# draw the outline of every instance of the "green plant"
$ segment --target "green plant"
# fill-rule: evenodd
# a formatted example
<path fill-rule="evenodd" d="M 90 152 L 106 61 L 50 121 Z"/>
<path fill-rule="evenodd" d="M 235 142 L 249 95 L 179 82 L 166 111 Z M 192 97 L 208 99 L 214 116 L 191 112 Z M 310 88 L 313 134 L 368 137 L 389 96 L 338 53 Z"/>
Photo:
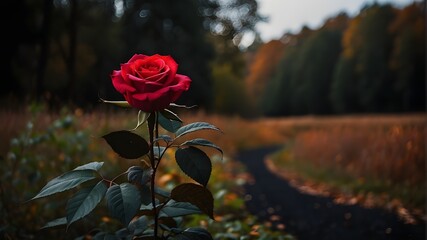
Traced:
<path fill-rule="evenodd" d="M 211 235 L 205 228 L 197 227 L 186 228 L 182 225 L 184 216 L 196 214 L 205 214 L 214 220 L 214 199 L 207 187 L 212 171 L 211 159 L 204 149 L 208 148 L 216 150 L 223 154 L 222 149 L 205 138 L 187 139 L 191 134 L 198 131 L 209 130 L 221 132 L 219 128 L 207 122 L 195 122 L 185 125 L 176 113 L 165 107 L 185 107 L 173 103 L 181 93 L 187 89 L 191 80 L 185 76 L 176 74 L 177 65 L 170 57 L 157 55 L 152 56 L 136 55 L 126 64 L 122 64 L 122 71 L 114 71 L 112 75 L 113 84 L 125 97 L 127 101 L 102 101 L 124 107 L 134 107 L 139 109 L 137 120 L 137 125 L 134 129 L 114 131 L 102 136 L 117 155 L 124 159 L 139 160 L 139 164 L 131 166 L 125 171 L 110 179 L 103 175 L 100 171 L 105 162 L 96 161 L 79 166 L 49 181 L 31 200 L 42 198 L 73 189 L 78 189 L 66 203 L 66 216 L 48 222 L 44 228 L 63 226 L 68 230 L 73 223 L 87 216 L 105 199 L 110 215 L 119 221 L 122 228 L 112 231 L 95 231 L 93 238 L 100 239 L 212 239 Z M 156 184 L 156 175 L 165 152 L 173 148 L 176 162 L 181 170 L 194 181 L 176 185 L 171 191 L 159 188 Z M 148 137 L 144 138 L 138 131 L 143 124 L 148 130 Z"/>

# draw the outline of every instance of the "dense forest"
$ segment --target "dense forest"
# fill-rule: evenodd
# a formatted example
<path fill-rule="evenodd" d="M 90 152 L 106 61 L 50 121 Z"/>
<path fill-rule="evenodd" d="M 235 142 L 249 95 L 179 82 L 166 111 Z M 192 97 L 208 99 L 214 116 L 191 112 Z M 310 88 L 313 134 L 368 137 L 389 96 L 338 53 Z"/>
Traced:
<path fill-rule="evenodd" d="M 258 14 L 258 6 L 256 0 L 237 0 L 224 2 L 220 0 L 148 0 L 142 1 L 120 0 L 25 0 L 23 1 L 6 1 L 3 6 L 10 14 L 2 14 L 1 24 L 4 32 L 10 33 L 1 46 L 1 56 L 3 71 L 3 81 L 7 83 L 0 91 L 3 101 L 9 101 L 3 107 L 13 106 L 12 102 L 20 104 L 37 101 L 47 102 L 52 109 L 64 106 L 87 108 L 96 106 L 100 97 L 112 100 L 122 100 L 111 84 L 110 74 L 135 53 L 149 55 L 155 54 L 170 55 L 179 63 L 178 73 L 188 75 L 192 80 L 191 89 L 179 100 L 188 105 L 196 104 L 206 109 L 212 109 L 214 100 L 213 68 L 221 68 L 224 62 L 233 65 L 226 76 L 235 79 L 244 79 L 244 60 L 238 46 L 244 33 L 254 31 L 254 27 L 257 22 L 265 19 Z"/>
<path fill-rule="evenodd" d="M 223 114 L 249 116 L 282 116 L 312 114 L 329 114 L 387 112 L 412 112 L 425 110 L 425 8 L 423 2 L 416 2 L 403 8 L 387 4 L 373 4 L 364 6 L 356 16 L 349 17 L 344 11 L 328 19 L 317 29 L 302 27 L 299 33 L 285 33 L 281 39 L 263 43 L 255 29 L 257 22 L 269 20 L 258 13 L 257 0 L 235 0 L 231 1 L 211 0 L 151 0 L 141 1 L 119 0 L 33 0 L 4 2 L 9 14 L 2 14 L 2 31 L 10 33 L 1 46 L 4 85 L 0 91 L 3 108 L 37 101 L 46 103 L 53 109 L 68 106 L 90 109 L 97 106 L 100 97 L 112 100 L 122 100 L 111 84 L 110 74 L 135 53 L 171 55 L 179 64 L 178 72 L 189 76 L 193 80 L 190 90 L 181 97 L 179 103 L 199 106 L 205 110 Z M 252 46 L 242 49 L 240 43 L 244 34 L 249 32 L 257 36 Z"/>
<path fill-rule="evenodd" d="M 373 4 L 365 6 L 356 17 L 351 18 L 344 12 L 326 20 L 319 29 L 310 29 L 304 26 L 298 34 L 287 33 L 279 40 L 272 41 L 261 46 L 255 54 L 246 83 L 247 89 L 259 114 L 277 116 L 290 115 L 319 114 L 411 112 L 425 111 L 425 66 L 425 11 L 423 3 L 414 3 L 401 9 L 388 5 Z"/>

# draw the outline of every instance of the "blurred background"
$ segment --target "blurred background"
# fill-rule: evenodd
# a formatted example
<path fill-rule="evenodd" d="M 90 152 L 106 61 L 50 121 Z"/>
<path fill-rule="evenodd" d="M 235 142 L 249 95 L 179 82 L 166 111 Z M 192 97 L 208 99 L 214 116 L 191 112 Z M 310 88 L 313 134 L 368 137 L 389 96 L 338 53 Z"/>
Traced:
<path fill-rule="evenodd" d="M 216 205 L 223 221 L 211 226 L 211 231 L 250 237 L 284 235 L 270 230 L 271 224 L 258 222 L 245 208 L 245 194 L 240 188 L 249 178 L 243 166 L 233 159 L 238 151 L 279 144 L 283 147 L 271 160 L 272 171 L 289 173 L 284 177 L 315 188 L 325 187 L 342 201 L 350 201 L 372 206 L 381 206 L 403 213 L 409 222 L 425 218 L 425 158 L 426 108 L 425 1 L 350 1 L 308 1 L 297 3 L 263 0 L 21 0 L 4 2 L 0 22 L 3 33 L 1 48 L 2 86 L 0 90 L 0 159 L 2 167 L 0 181 L 0 236 L 9 239 L 41 239 L 45 236 L 64 237 L 64 232 L 41 233 L 37 230 L 46 222 L 62 215 L 60 204 L 65 204 L 65 197 L 24 205 L 18 205 L 31 197 L 50 179 L 81 164 L 98 160 L 122 164 L 106 145 L 96 137 L 114 129 L 134 128 L 136 112 L 129 110 L 117 111 L 104 105 L 99 99 L 124 100 L 112 86 L 110 74 L 136 53 L 170 55 L 179 63 L 178 73 L 188 75 L 192 80 L 191 89 L 183 94 L 177 103 L 199 106 L 183 116 L 186 121 L 209 121 L 224 130 L 225 136 L 209 136 L 224 149 L 229 170 L 214 172 L 212 189 L 218 196 Z M 71 231 L 70 236 L 87 231 L 99 220 L 106 226 L 115 226 L 111 219 L 92 217 Z M 186 178 L 173 167 L 164 167 L 169 181 Z M 195 218 L 193 224 L 206 224 L 207 219 Z M 118 170 L 110 167 L 106 169 L 107 174 Z M 279 225 L 278 230 L 287 232 L 284 226 Z M 312 9 L 324 10 L 324 15 Z"/>
<path fill-rule="evenodd" d="M 259 13 L 257 0 L 225 1 L 221 0 L 201 1 L 122 1 L 118 0 L 76 1 L 47 0 L 43 1 L 15 1 L 5 4 L 10 13 L 2 15 L 2 29 L 9 34 L 1 46 L 4 84 L 0 91 L 3 106 L 8 107 L 37 101 L 47 103 L 53 110 L 65 105 L 87 109 L 98 106 L 98 98 L 115 99 L 121 98 L 112 87 L 110 73 L 136 53 L 151 55 L 156 53 L 170 55 L 179 63 L 179 72 L 191 77 L 193 81 L 190 91 L 183 96 L 180 101 L 191 105 L 196 104 L 205 110 L 223 114 L 249 116 L 277 116 L 373 112 L 412 112 L 425 110 L 425 18 L 423 2 L 417 1 L 402 4 L 361 2 L 359 11 L 352 10 L 351 15 L 338 7 L 336 13 L 319 20 L 315 28 L 302 25 L 285 32 L 286 12 L 272 19 L 283 21 L 283 28 L 276 27 L 274 40 L 272 33 L 266 32 L 262 39 L 260 30 L 273 31 L 262 26 L 268 26 L 269 15 Z"/>

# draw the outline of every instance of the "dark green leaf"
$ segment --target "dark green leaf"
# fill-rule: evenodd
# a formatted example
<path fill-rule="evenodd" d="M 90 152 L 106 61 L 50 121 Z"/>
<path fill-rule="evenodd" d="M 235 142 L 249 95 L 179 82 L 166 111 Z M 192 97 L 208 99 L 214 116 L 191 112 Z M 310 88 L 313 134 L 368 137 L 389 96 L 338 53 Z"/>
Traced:
<path fill-rule="evenodd" d="M 103 166 L 104 162 L 93 162 L 80 166 L 77 167 L 73 170 L 92 170 L 97 171 Z"/>
<path fill-rule="evenodd" d="M 53 179 L 46 184 L 36 196 L 31 199 L 31 200 L 39 198 L 44 197 L 57 193 L 65 191 L 75 187 L 82 183 L 90 180 L 95 178 L 94 171 L 92 170 L 75 170 L 66 173 L 60 176 Z"/>
<path fill-rule="evenodd" d="M 129 225 L 128 229 L 132 232 L 135 234 L 133 235 L 139 235 L 143 233 L 146 229 L 148 229 L 150 222 L 146 216 L 142 216 L 137 219 L 131 222 Z"/>
<path fill-rule="evenodd" d="M 213 240 L 212 236 L 211 235 L 207 230 L 203 228 L 196 227 L 194 228 L 189 228 L 180 233 L 176 235 L 171 239 L 175 240 Z"/>
<path fill-rule="evenodd" d="M 154 149 L 154 156 L 157 158 L 161 158 L 159 157 L 163 156 L 164 153 L 166 149 L 165 147 L 157 146 L 155 146 Z"/>
<path fill-rule="evenodd" d="M 221 148 L 209 141 L 205 139 L 199 138 L 195 138 L 197 139 L 190 140 L 185 142 L 180 145 L 183 146 L 201 146 L 213 148 L 221 152 L 222 155 L 223 153 L 223 152 Z"/>
<path fill-rule="evenodd" d="M 175 133 L 177 137 L 175 138 L 178 138 L 189 133 L 201 130 L 210 130 L 221 131 L 220 129 L 213 125 L 205 122 L 196 122 L 184 126 L 178 129 Z"/>
<path fill-rule="evenodd" d="M 160 196 L 168 198 L 170 197 L 170 192 L 167 191 L 157 187 L 155 187 L 154 190 L 155 193 Z"/>
<path fill-rule="evenodd" d="M 102 180 L 95 185 L 89 188 L 82 189 L 75 194 L 67 203 L 66 211 L 67 213 L 67 227 L 76 221 L 84 217 L 92 211 L 98 204 L 103 198 L 108 188 Z"/>
<path fill-rule="evenodd" d="M 67 224 L 67 220 L 66 217 L 61 217 L 63 218 L 59 218 L 51 221 L 45 224 L 42 228 L 43 229 L 47 228 L 56 227 L 60 226 L 65 225 Z"/>
<path fill-rule="evenodd" d="M 134 185 L 128 183 L 124 183 L 119 185 L 115 185 L 109 188 L 106 194 L 108 208 L 112 216 L 121 221 L 125 225 L 127 226 L 139 209 L 141 205 L 140 194 L 138 190 Z"/>
<path fill-rule="evenodd" d="M 182 123 L 183 121 L 179 118 L 177 114 L 167 109 L 165 109 L 159 113 L 161 113 L 161 115 L 162 115 L 167 119 L 175 121 L 180 122 Z"/>
<path fill-rule="evenodd" d="M 163 142 L 169 143 L 173 142 L 172 136 L 171 138 L 169 135 L 161 135 L 156 139 L 155 138 L 154 142 L 165 141 Z"/>
<path fill-rule="evenodd" d="M 211 174 L 212 168 L 212 164 L 209 157 L 201 150 L 195 147 L 191 147 L 186 148 L 182 148 L 178 149 L 175 153 L 175 157 L 178 164 L 182 171 L 190 177 L 202 185 L 206 186 L 209 180 Z"/>
<path fill-rule="evenodd" d="M 214 204 L 213 197 L 210 191 L 204 187 L 193 183 L 185 183 L 180 185 L 179 185 L 174 188 L 171 193 L 171 198 L 179 202 L 188 202 L 198 207 L 200 210 L 214 220 L 213 213 L 213 208 Z"/>
<path fill-rule="evenodd" d="M 128 240 L 132 239 L 133 235 L 129 230 L 128 228 L 124 228 L 120 229 L 115 232 L 115 236 L 119 238 L 120 239 L 130 239 Z"/>
<path fill-rule="evenodd" d="M 141 203 L 146 205 L 151 204 L 151 190 L 149 186 L 148 185 L 150 184 L 147 184 L 140 186 L 141 199 Z"/>
<path fill-rule="evenodd" d="M 168 231 L 171 228 L 175 228 L 177 227 L 177 223 L 174 218 L 170 217 L 160 217 L 159 219 L 159 223 L 162 228 Z"/>
<path fill-rule="evenodd" d="M 149 181 L 151 177 L 152 171 L 151 169 L 143 169 L 142 167 L 138 166 L 131 166 L 128 170 L 128 181 L 131 182 L 136 182 L 142 185 L 146 184 Z"/>
<path fill-rule="evenodd" d="M 192 204 L 188 202 L 178 202 L 172 201 L 162 208 L 159 214 L 159 217 L 173 217 L 184 216 L 194 214 L 199 214 L 203 212 L 199 209 L 199 208 Z"/>
<path fill-rule="evenodd" d="M 149 145 L 146 140 L 137 134 L 124 130 L 119 131 L 115 131 L 103 136 L 103 137 L 115 152 L 120 156 L 127 159 L 135 159 L 139 158 L 143 156 L 149 152 Z"/>
<path fill-rule="evenodd" d="M 160 115 L 159 113 L 158 121 L 161 126 L 166 130 L 170 132 L 176 132 L 182 125 L 182 120 L 180 120 L 175 114 L 176 117 L 172 117 L 175 116 L 171 114 L 168 114 L 166 117 L 164 114 L 164 112 L 163 111 Z"/>

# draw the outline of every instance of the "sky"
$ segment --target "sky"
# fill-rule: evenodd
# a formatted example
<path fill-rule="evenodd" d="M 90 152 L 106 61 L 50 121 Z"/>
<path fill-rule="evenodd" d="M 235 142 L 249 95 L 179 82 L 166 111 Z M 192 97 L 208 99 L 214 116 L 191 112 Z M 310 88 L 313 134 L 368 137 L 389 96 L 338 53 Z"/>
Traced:
<path fill-rule="evenodd" d="M 268 22 L 257 23 L 256 28 L 261 33 L 261 38 L 265 43 L 273 39 L 278 39 L 286 32 L 298 33 L 304 25 L 314 29 L 320 27 L 327 18 L 337 15 L 340 12 L 344 11 L 350 16 L 355 16 L 365 4 L 371 4 L 375 2 L 382 3 L 390 3 L 399 7 L 407 5 L 414 2 L 414 0 L 331 0 L 257 0 L 259 5 L 259 12 L 260 14 L 269 18 Z M 251 42 L 253 41 L 253 36 L 247 36 L 244 41 Z M 416 0 L 417 3 L 423 0 Z"/>

